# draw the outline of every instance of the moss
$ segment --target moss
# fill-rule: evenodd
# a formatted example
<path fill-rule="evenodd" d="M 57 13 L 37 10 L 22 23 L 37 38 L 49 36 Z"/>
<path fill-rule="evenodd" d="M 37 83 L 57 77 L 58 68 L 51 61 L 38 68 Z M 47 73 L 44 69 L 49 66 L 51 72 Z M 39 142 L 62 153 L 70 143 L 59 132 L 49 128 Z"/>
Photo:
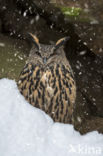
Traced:
<path fill-rule="evenodd" d="M 75 16 L 75 17 L 79 16 L 82 10 L 81 8 L 71 7 L 62 7 L 60 8 L 64 15 L 71 16 Z"/>
<path fill-rule="evenodd" d="M 91 20 L 87 13 L 85 12 L 84 11 L 82 8 L 72 7 L 64 7 L 58 6 L 61 10 L 62 12 L 65 16 L 67 18 L 71 21 L 75 21 L 79 22 L 77 21 L 82 22 L 86 22 L 87 23 L 91 21 Z"/>

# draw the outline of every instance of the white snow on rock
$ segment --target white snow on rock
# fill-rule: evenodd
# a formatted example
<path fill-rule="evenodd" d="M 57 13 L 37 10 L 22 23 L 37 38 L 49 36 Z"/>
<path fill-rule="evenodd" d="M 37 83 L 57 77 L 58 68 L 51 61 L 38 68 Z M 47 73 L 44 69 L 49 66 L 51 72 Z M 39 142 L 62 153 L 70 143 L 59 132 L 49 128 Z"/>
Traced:
<path fill-rule="evenodd" d="M 0 156 L 93 156 L 103 156 L 103 135 L 95 131 L 82 136 L 80 133 L 74 130 L 73 126 L 68 124 L 54 123 L 52 119 L 42 111 L 30 105 L 19 92 L 16 85 L 15 81 L 6 79 L 1 79 L 0 82 Z"/>

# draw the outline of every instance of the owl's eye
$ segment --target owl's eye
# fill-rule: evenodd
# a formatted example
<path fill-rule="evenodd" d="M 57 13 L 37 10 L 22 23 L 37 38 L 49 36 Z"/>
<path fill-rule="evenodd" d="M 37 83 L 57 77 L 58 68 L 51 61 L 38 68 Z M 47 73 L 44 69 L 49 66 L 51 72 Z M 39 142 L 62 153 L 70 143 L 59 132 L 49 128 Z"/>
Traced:
<path fill-rule="evenodd" d="M 50 54 L 50 57 L 54 55 L 54 52 Z"/>
<path fill-rule="evenodd" d="M 41 56 L 40 52 L 38 51 L 34 52 L 39 56 Z"/>
<path fill-rule="evenodd" d="M 57 55 L 55 48 L 52 53 L 51 52 L 50 57 L 56 55 Z"/>

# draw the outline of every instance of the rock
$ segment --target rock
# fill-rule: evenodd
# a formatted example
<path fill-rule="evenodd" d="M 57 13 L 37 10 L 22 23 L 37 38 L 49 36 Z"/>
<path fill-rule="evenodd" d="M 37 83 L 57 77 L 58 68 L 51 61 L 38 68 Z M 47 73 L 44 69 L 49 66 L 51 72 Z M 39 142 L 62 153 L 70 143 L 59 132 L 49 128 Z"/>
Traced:
<path fill-rule="evenodd" d="M 95 116 L 102 117 L 103 119 L 103 95 L 102 97 L 103 89 L 103 58 L 102 56 L 98 56 L 93 53 L 88 49 L 87 50 L 85 46 L 84 48 L 80 46 L 78 52 L 78 48 L 76 52 L 71 51 L 70 47 L 71 47 L 68 43 L 66 46 L 66 51 L 67 57 L 70 62 L 75 73 L 75 77 L 77 86 L 77 99 L 74 111 L 74 123 L 75 127 L 80 127 L 82 123 L 84 123 L 87 119 L 90 120 L 91 118 L 91 116 Z M 73 38 L 71 41 L 72 44 L 73 40 Z M 80 119 L 78 122 L 78 118 Z"/>
<path fill-rule="evenodd" d="M 82 124 L 76 125 L 73 127 L 80 132 L 82 134 L 83 134 L 93 131 L 98 131 L 99 133 L 103 133 L 103 118 L 99 117 L 95 117 L 93 116 L 89 119 L 85 120 L 85 122 L 80 123 Z"/>
<path fill-rule="evenodd" d="M 92 51 L 97 54 L 103 55 L 103 25 L 101 24 L 91 24 L 93 25 L 89 24 L 85 23 L 85 24 L 82 23 L 81 25 L 81 23 L 76 26 L 76 31 L 79 35 L 79 36 L 82 40 L 83 42 L 84 40 L 84 44 L 86 44 L 90 49 Z"/>
<path fill-rule="evenodd" d="M 55 0 L 56 4 L 61 7 L 76 8 L 80 8 L 81 10 L 78 16 L 74 16 L 74 18 L 71 18 L 71 14 L 68 15 L 68 18 L 66 15 L 66 20 L 70 21 L 68 22 L 73 22 L 75 25 L 75 31 L 88 47 L 90 49 L 94 52 L 98 54 L 103 55 L 103 21 L 102 23 L 103 19 L 103 1 L 101 0 L 100 1 L 94 0 L 90 0 L 84 1 L 86 0 L 72 1 L 68 1 L 64 0 L 58 1 L 60 0 Z M 51 1 L 52 3 L 52 0 Z"/>

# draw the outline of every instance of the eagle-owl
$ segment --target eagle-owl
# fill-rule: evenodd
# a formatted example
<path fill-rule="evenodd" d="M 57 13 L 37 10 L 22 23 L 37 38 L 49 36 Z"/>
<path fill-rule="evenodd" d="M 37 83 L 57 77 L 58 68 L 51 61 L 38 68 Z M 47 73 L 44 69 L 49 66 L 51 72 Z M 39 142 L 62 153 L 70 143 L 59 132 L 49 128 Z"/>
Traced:
<path fill-rule="evenodd" d="M 74 105 L 76 96 L 76 84 L 74 78 L 73 72 L 69 63 L 65 55 L 63 48 L 64 43 L 70 38 L 66 37 L 61 39 L 57 41 L 55 45 L 48 45 L 40 44 L 38 39 L 35 35 L 31 34 L 30 35 L 31 39 L 34 44 L 30 52 L 29 57 L 20 75 L 19 79 L 17 83 L 19 89 L 21 93 L 29 103 L 36 107 L 41 109 L 51 116 L 53 120 L 57 122 L 70 123 L 72 118 L 73 110 Z"/>

